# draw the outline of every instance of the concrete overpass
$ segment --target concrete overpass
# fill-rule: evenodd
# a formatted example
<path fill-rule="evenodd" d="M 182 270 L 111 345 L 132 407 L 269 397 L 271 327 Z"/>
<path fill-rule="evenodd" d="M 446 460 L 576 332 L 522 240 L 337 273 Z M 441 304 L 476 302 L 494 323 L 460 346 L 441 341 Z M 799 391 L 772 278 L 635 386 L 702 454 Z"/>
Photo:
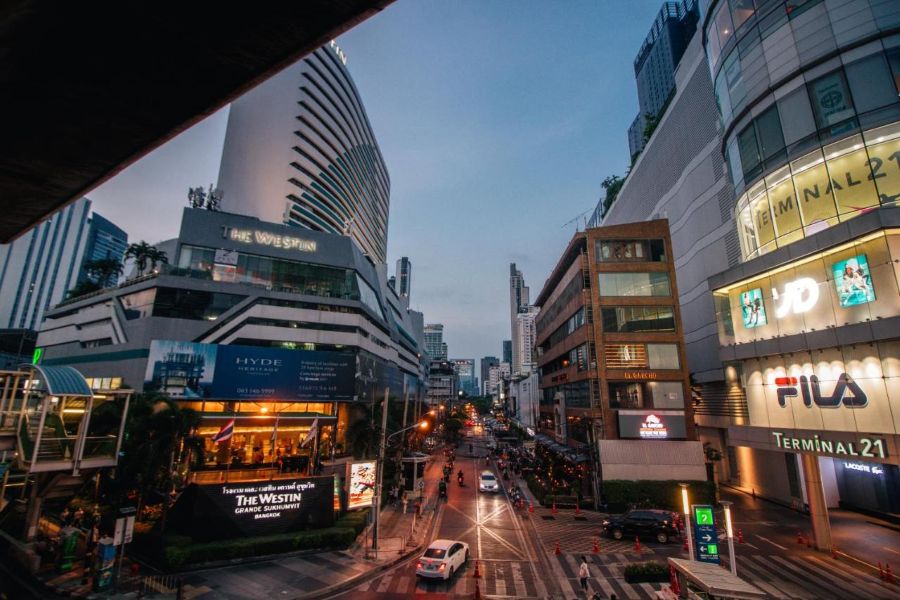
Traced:
<path fill-rule="evenodd" d="M 388 6 L 394 0 L 301 0 L 224 3 L 203 1 L 137 0 L 96 0 L 89 2 L 55 2 L 51 0 L 7 0 L 0 7 L 0 243 L 10 241 L 54 211 L 80 197 L 161 144 L 213 112 L 270 75 Z"/>

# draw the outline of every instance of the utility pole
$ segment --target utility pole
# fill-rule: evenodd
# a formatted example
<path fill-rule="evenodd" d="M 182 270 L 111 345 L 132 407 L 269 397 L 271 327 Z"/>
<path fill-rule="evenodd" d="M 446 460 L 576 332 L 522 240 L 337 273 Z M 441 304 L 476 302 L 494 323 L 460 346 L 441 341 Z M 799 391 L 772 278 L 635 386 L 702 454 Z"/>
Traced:
<path fill-rule="evenodd" d="M 389 387 L 385 387 L 382 413 L 382 419 L 377 464 L 375 494 L 373 500 L 374 511 L 373 524 L 373 549 L 376 553 L 376 558 L 378 553 L 379 526 L 382 490 L 383 467 L 386 450 L 386 433 L 389 395 Z"/>

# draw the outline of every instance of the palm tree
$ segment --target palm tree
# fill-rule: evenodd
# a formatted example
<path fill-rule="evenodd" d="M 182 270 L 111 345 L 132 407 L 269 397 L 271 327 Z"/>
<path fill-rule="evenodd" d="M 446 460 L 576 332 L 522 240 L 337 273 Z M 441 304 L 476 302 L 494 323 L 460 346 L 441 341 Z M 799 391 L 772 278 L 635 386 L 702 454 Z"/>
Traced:
<path fill-rule="evenodd" d="M 111 283 L 115 283 L 123 272 L 124 268 L 120 260 L 113 258 L 104 258 L 85 262 L 84 267 L 90 277 L 101 287 L 108 287 Z"/>
<path fill-rule="evenodd" d="M 155 247 L 151 246 L 150 252 L 148 256 L 149 262 L 150 260 L 151 269 L 155 269 L 160 264 L 168 264 L 167 252 L 160 250 Z"/>
<path fill-rule="evenodd" d="M 144 270 L 146 269 L 150 254 L 150 252 L 156 249 L 145 241 L 140 241 L 142 242 L 130 244 L 125 254 L 126 260 L 130 258 L 133 259 L 138 271 L 137 276 L 143 275 Z"/>

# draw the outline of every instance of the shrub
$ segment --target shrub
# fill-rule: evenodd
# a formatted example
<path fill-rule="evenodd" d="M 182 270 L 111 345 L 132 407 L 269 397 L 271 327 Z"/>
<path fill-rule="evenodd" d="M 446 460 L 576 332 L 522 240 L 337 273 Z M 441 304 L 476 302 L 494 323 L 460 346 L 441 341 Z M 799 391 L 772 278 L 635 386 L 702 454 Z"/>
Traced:
<path fill-rule="evenodd" d="M 679 511 L 681 503 L 681 495 L 679 482 L 674 480 L 662 481 L 639 480 L 635 481 L 625 480 L 608 480 L 603 482 L 603 492 L 606 498 L 609 512 L 623 512 L 628 509 L 630 505 L 638 505 L 650 508 L 658 508 Z M 715 486 L 713 482 L 703 481 L 688 481 L 691 501 L 696 504 L 715 504 Z"/>
<path fill-rule="evenodd" d="M 645 562 L 626 566 L 624 573 L 626 582 L 630 583 L 653 582 L 665 582 L 669 580 L 669 568 L 665 563 L 657 562 Z"/>

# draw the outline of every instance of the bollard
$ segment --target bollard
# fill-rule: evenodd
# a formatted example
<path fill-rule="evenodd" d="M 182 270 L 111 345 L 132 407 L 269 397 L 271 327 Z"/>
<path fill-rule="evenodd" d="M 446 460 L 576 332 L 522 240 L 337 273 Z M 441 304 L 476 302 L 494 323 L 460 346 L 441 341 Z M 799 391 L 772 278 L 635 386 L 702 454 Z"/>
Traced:
<path fill-rule="evenodd" d="M 552 514 L 556 515 L 558 512 L 557 507 L 555 501 L 554 501 L 552 505 Z"/>
<path fill-rule="evenodd" d="M 474 573 L 473 574 L 473 578 L 477 579 L 481 578 L 479 561 L 476 560 L 475 565 Z"/>
<path fill-rule="evenodd" d="M 742 531 L 742 529 L 738 529 L 738 542 L 741 544 L 745 543 L 744 542 L 744 537 Z"/>
<path fill-rule="evenodd" d="M 600 547 L 599 538 L 595 538 L 593 543 L 592 552 L 594 554 L 598 554 L 600 551 Z"/>
<path fill-rule="evenodd" d="M 482 598 L 481 592 L 480 590 L 479 583 L 476 579 L 475 587 L 474 600 L 481 600 Z"/>
<path fill-rule="evenodd" d="M 530 513 L 534 513 L 534 509 L 533 502 L 529 502 L 529 506 L 528 511 Z"/>
<path fill-rule="evenodd" d="M 576 516 L 581 514 L 580 503 L 577 503 L 576 506 L 575 514 Z"/>
<path fill-rule="evenodd" d="M 555 544 L 555 552 L 554 550 L 555 555 L 559 555 L 561 554 L 560 543 L 558 540 Z"/>
<path fill-rule="evenodd" d="M 798 529 L 797 534 L 797 544 L 803 544 L 803 539 L 802 534 Z"/>
<path fill-rule="evenodd" d="M 634 550 L 637 554 L 641 552 L 641 547 L 639 539 L 639 537 L 635 535 Z"/>

